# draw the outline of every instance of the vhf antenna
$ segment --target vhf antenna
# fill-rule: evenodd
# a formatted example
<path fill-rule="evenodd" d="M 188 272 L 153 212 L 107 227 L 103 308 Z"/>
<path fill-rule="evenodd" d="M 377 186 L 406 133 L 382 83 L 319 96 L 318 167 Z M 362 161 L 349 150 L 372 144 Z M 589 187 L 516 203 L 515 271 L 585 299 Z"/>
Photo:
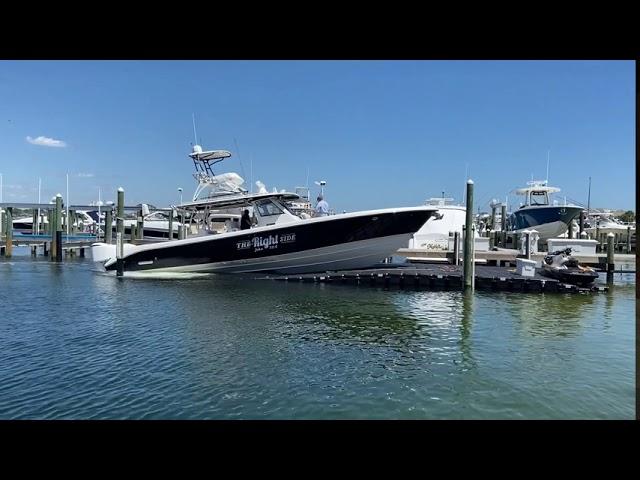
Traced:
<path fill-rule="evenodd" d="M 195 115 L 196 114 L 192 113 L 192 117 L 194 133 L 194 140 L 195 144 L 193 145 L 197 144 L 197 138 L 195 122 Z"/>

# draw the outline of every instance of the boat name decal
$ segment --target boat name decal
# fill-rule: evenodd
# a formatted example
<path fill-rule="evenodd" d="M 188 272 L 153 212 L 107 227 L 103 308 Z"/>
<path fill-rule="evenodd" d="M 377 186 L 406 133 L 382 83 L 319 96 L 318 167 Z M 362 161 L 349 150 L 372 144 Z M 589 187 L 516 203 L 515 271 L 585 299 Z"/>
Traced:
<path fill-rule="evenodd" d="M 253 248 L 254 252 L 258 252 L 264 250 L 270 250 L 277 249 L 280 243 L 292 243 L 296 241 L 296 233 L 285 233 L 283 234 L 278 234 L 266 236 L 254 237 L 250 239 L 242 240 L 236 243 L 237 249 L 238 250 Z"/>

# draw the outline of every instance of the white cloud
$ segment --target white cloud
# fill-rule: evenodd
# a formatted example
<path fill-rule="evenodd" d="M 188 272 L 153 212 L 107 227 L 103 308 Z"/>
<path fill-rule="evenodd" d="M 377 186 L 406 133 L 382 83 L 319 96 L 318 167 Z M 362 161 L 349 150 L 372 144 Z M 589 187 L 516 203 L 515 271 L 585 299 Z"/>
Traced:
<path fill-rule="evenodd" d="M 41 136 L 36 137 L 35 139 L 27 135 L 26 140 L 31 144 L 49 147 L 65 147 L 68 145 L 64 141 L 58 140 L 52 138 Z"/>
<path fill-rule="evenodd" d="M 95 175 L 92 173 L 77 173 L 76 175 L 77 177 L 86 178 L 94 177 Z"/>

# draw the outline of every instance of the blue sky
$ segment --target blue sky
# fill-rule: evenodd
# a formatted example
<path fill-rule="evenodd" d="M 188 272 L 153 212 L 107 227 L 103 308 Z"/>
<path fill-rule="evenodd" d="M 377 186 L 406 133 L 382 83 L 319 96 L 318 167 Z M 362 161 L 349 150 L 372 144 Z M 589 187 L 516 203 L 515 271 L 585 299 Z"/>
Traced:
<path fill-rule="evenodd" d="M 476 185 L 475 206 L 487 211 L 490 198 L 502 198 L 532 178 L 545 178 L 547 153 L 550 149 L 550 183 L 563 189 L 559 196 L 587 204 L 588 176 L 592 176 L 591 206 L 635 210 L 635 63 L 631 61 L 111 61 L 0 61 L 0 171 L 3 175 L 5 201 L 36 201 L 38 178 L 42 178 L 42 201 L 59 192 L 65 195 L 65 173 L 70 173 L 70 203 L 85 203 L 96 199 L 99 185 L 105 199 L 114 199 L 117 186 L 125 187 L 127 204 L 146 202 L 162 206 L 178 202 L 178 186 L 188 200 L 195 188 L 189 154 L 193 140 L 192 112 L 204 149 L 229 149 L 235 156 L 223 164 L 223 171 L 235 171 L 245 178 L 248 189 L 252 162 L 254 182 L 260 179 L 268 188 L 289 189 L 306 184 L 321 179 L 328 181 L 325 194 L 332 208 L 346 211 L 422 204 L 426 198 L 444 194 L 462 200 L 466 169 Z"/>

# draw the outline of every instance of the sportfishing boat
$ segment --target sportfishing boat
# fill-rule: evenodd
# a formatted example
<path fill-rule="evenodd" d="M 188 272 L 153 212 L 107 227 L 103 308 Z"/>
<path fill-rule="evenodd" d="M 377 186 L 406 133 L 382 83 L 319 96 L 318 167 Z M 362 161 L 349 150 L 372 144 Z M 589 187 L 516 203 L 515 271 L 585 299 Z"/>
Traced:
<path fill-rule="evenodd" d="M 535 181 L 527 182 L 527 187 L 514 190 L 515 194 L 524 196 L 525 200 L 517 210 L 513 211 L 507 220 L 507 230 L 513 232 L 535 229 L 538 233 L 541 241 L 560 236 L 567 231 L 570 223 L 579 216 L 583 208 L 579 206 L 565 203 L 561 205 L 556 201 L 550 203 L 549 194 L 561 191 L 556 187 L 547 186 L 547 181 Z"/>
<path fill-rule="evenodd" d="M 370 267 L 393 254 L 397 249 L 405 246 L 408 240 L 437 210 L 432 207 L 414 207 L 374 210 L 314 218 L 303 220 L 288 209 L 285 202 L 298 199 L 294 193 L 268 193 L 243 195 L 190 203 L 182 206 L 201 210 L 252 207 L 257 223 L 255 227 L 243 230 L 233 228 L 225 233 L 209 233 L 181 240 L 136 246 L 128 244 L 122 256 L 123 271 L 218 272 L 254 272 L 305 273 Z M 105 271 L 115 271 L 117 267 L 116 246 L 96 242 L 92 247 L 93 260 L 103 265 Z"/>
<path fill-rule="evenodd" d="M 179 209 L 190 214 L 190 218 L 202 227 L 196 236 L 179 240 L 143 245 L 124 245 L 121 255 L 123 272 L 225 272 L 236 273 L 253 272 L 306 273 L 371 267 L 392 254 L 398 249 L 405 246 L 411 235 L 436 213 L 437 208 L 427 206 L 374 210 L 303 219 L 293 213 L 287 203 L 301 200 L 298 194 L 286 192 L 259 193 L 251 194 L 241 187 L 244 180 L 235 173 L 215 175 L 211 166 L 232 155 L 225 150 L 204 151 L 196 144 L 191 155 L 196 166 L 198 185 L 192 202 L 180 204 Z M 109 272 L 115 272 L 117 267 L 116 245 L 97 243 L 92 246 L 92 259 Z M 247 229 L 239 229 L 237 215 L 246 209 L 252 212 L 254 226 Z M 225 217 L 223 230 L 211 228 L 211 220 L 220 220 Z"/>
<path fill-rule="evenodd" d="M 572 250 L 570 247 L 565 249 L 553 252 L 545 256 L 542 265 L 541 274 L 559 280 L 564 283 L 572 284 L 580 286 L 585 286 L 594 282 L 598 277 L 598 273 L 590 267 L 586 267 L 580 266 L 578 261 L 570 255 Z"/>

